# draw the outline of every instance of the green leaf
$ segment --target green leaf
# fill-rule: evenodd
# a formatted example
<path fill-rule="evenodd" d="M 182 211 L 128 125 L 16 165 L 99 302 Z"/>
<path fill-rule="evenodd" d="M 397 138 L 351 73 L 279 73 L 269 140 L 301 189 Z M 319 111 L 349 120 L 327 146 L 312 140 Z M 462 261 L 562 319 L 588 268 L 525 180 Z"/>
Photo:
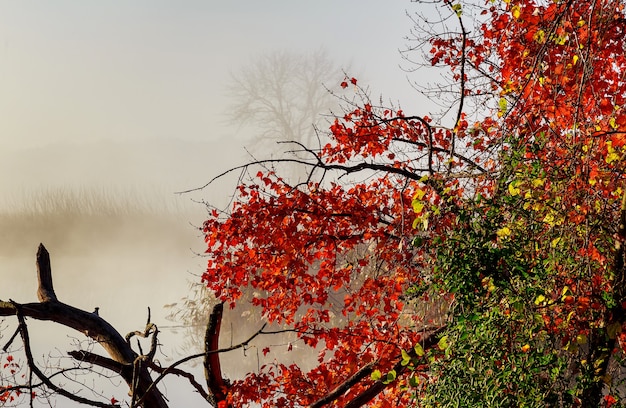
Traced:
<path fill-rule="evenodd" d="M 446 350 L 449 346 L 448 340 L 448 336 L 444 336 L 439 340 L 438 345 L 439 349 L 442 350 Z"/>
<path fill-rule="evenodd" d="M 403 350 L 401 351 L 402 357 L 401 364 L 402 366 L 406 366 L 411 362 L 411 358 L 405 350 Z"/>
<path fill-rule="evenodd" d="M 386 380 L 383 381 L 383 384 L 388 384 L 396 380 L 397 375 L 395 370 L 392 370 L 387 373 Z"/>
<path fill-rule="evenodd" d="M 373 371 L 370 376 L 372 380 L 377 381 L 382 377 L 381 371 L 377 369 Z"/>
<path fill-rule="evenodd" d="M 452 5 L 452 9 L 454 10 L 458 17 L 462 15 L 462 8 L 461 4 L 457 4 L 459 3 Z"/>
<path fill-rule="evenodd" d="M 501 97 L 498 103 L 500 111 L 501 115 L 502 114 L 506 113 L 508 107 L 508 103 L 506 99 L 507 98 Z"/>
<path fill-rule="evenodd" d="M 414 350 L 417 356 L 421 357 L 425 354 L 423 349 L 421 345 L 418 343 L 414 346 Z"/>

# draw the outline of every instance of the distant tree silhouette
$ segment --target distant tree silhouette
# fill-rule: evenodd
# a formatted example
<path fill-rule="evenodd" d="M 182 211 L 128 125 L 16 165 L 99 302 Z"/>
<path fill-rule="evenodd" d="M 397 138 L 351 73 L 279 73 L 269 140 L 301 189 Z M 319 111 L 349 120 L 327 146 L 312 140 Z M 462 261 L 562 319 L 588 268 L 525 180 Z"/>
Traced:
<path fill-rule="evenodd" d="M 278 141 L 297 141 L 309 146 L 315 145 L 315 126 L 324 123 L 323 115 L 329 113 L 334 107 L 338 107 L 338 99 L 331 94 L 333 87 L 338 87 L 337 80 L 342 74 L 340 67 L 333 63 L 325 51 L 319 50 L 312 53 L 304 54 L 281 51 L 262 55 L 243 68 L 232 73 L 228 89 L 233 101 L 229 107 L 228 114 L 233 123 L 243 126 L 251 126 L 255 127 L 257 145 L 270 146 L 268 139 Z"/>

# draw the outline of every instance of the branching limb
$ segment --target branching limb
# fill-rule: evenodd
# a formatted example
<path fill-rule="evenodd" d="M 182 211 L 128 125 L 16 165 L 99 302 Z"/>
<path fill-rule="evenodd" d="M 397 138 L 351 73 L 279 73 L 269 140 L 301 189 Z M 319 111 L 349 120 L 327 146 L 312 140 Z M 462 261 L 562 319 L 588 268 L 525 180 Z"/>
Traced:
<path fill-rule="evenodd" d="M 261 334 L 264 334 L 263 329 L 268 325 L 264 323 L 261 328 L 247 339 L 240 343 L 230 347 L 213 350 L 209 352 L 205 352 L 191 355 L 181 359 L 175 362 L 165 369 L 152 383 L 145 392 L 150 392 L 153 388 L 169 374 L 172 373 L 173 369 L 178 366 L 194 359 L 204 357 L 208 354 L 221 353 L 236 350 L 243 347 L 247 346 L 252 340 Z M 137 401 L 140 403 L 143 401 L 143 397 Z"/>
<path fill-rule="evenodd" d="M 388 384 L 384 384 L 382 380 L 378 380 L 368 388 L 346 404 L 344 408 L 358 408 L 363 406 L 374 398 L 387 387 L 390 385 Z M 431 348 L 437 344 L 438 340 L 438 334 L 444 331 L 446 327 L 443 326 L 428 334 L 429 335 L 420 342 L 424 350 Z M 393 368 L 398 376 L 399 375 L 406 371 L 407 367 L 402 365 L 402 359 L 400 358 L 394 366 Z M 413 358 L 417 357 L 414 349 L 412 349 L 407 352 L 410 357 Z"/>
<path fill-rule="evenodd" d="M 152 363 L 150 366 L 151 369 L 159 373 L 163 373 L 167 369 L 169 370 L 169 374 L 171 374 L 186 378 L 194 389 L 207 401 L 211 403 L 210 396 L 205 390 L 202 386 L 195 378 L 192 374 L 186 371 L 175 368 L 164 368 Z"/>
<path fill-rule="evenodd" d="M 152 335 L 151 341 L 151 345 L 150 349 L 148 353 L 144 355 L 139 342 L 138 341 L 138 346 L 141 356 L 138 356 L 145 360 L 152 361 L 156 352 L 158 344 L 158 335 L 159 331 L 157 326 L 151 322 L 151 312 L 149 307 L 148 310 L 148 315 L 146 324 L 145 328 L 143 332 L 139 331 L 135 331 L 128 333 L 125 337 L 126 342 L 130 345 L 131 338 L 135 336 L 147 338 Z"/>
<path fill-rule="evenodd" d="M 227 385 L 222 376 L 220 362 L 220 357 L 218 353 L 209 353 L 219 348 L 219 336 L 223 311 L 223 303 L 219 303 L 214 306 L 208 322 L 205 334 L 205 351 L 204 366 L 206 383 L 209 390 L 212 394 L 211 403 L 216 406 L 219 401 L 225 400 L 226 396 L 225 390 Z"/>
<path fill-rule="evenodd" d="M 30 371 L 38 377 L 45 385 L 56 393 L 76 402 L 97 407 L 110 408 L 120 407 L 119 406 L 92 400 L 79 396 L 55 385 L 36 365 L 31 351 L 29 335 L 24 316 L 21 311 L 21 306 L 15 303 L 14 304 L 15 308 L 20 330 L 20 334 L 24 345 L 24 349 Z"/>
<path fill-rule="evenodd" d="M 349 378 L 334 389 L 332 391 L 309 406 L 308 408 L 321 408 L 325 405 L 330 403 L 338 398 L 363 379 L 371 374 L 375 365 L 375 362 L 370 362 L 372 363 L 367 364 L 360 369 L 356 372 Z"/>
<path fill-rule="evenodd" d="M 114 327 L 95 313 L 91 313 L 60 302 L 57 298 L 53 288 L 49 252 L 40 244 L 37 255 L 37 266 L 39 286 L 38 291 L 38 296 L 41 301 L 36 303 L 19 304 L 15 302 L 0 301 L 0 316 L 17 316 L 19 321 L 23 321 L 26 316 L 39 320 L 52 321 L 58 324 L 78 331 L 93 339 L 102 346 L 113 360 L 122 365 L 132 366 L 138 356 Z M 145 389 L 153 382 L 147 367 L 143 366 L 137 373 L 138 385 L 137 392 L 144 397 L 146 406 L 157 408 L 167 408 L 168 406 L 162 394 L 156 388 L 149 392 Z M 126 375 L 124 379 L 132 390 L 134 389 L 131 376 Z M 61 395 L 69 394 L 65 391 L 59 391 L 57 386 L 45 384 Z"/>
<path fill-rule="evenodd" d="M 106 369 L 119 374 L 124 378 L 130 378 L 132 375 L 132 373 L 129 366 L 120 363 L 107 357 L 86 351 L 82 350 L 74 350 L 67 353 L 77 361 L 89 363 Z"/>

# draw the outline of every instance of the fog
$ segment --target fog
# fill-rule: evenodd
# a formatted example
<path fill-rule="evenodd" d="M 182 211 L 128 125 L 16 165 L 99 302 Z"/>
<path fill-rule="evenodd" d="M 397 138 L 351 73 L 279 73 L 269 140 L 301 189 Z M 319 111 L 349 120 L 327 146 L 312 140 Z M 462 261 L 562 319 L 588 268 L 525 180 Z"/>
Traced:
<path fill-rule="evenodd" d="M 350 68 L 371 93 L 411 111 L 417 104 L 416 92 L 409 86 L 398 49 L 402 49 L 411 26 L 405 10 L 414 6 L 407 0 L 369 1 L 358 0 L 301 2 L 283 0 L 262 2 L 248 0 L 235 2 L 189 0 L 173 2 L 148 0 L 95 2 L 26 0 L 0 3 L 0 279 L 0 300 L 36 301 L 35 252 L 42 241 L 50 251 L 56 292 L 61 301 L 86 310 L 100 307 L 100 314 L 122 333 L 142 329 L 150 306 L 154 323 L 163 327 L 161 351 L 174 359 L 181 340 L 162 305 L 180 301 L 204 269 L 203 240 L 199 229 L 206 210 L 200 200 L 226 207 L 237 177 L 229 177 L 209 188 L 181 195 L 175 192 L 201 187 L 213 176 L 244 162 L 257 151 L 269 154 L 279 148 L 253 125 L 239 126 L 228 113 L 234 101 L 228 87 L 232 73 L 251 65 L 256 58 L 276 51 L 304 55 L 323 50 L 338 71 Z M 50 349 L 61 356 L 80 335 L 32 322 L 36 355 L 43 358 Z M 192 403 L 196 397 L 189 386 L 171 382 L 167 392 L 175 406 Z M 237 376 L 241 352 L 223 362 L 224 372 Z M 116 389 L 104 380 L 105 398 L 124 399 L 125 386 Z M 6 328 L 0 335 L 2 346 L 12 333 Z M 331 89 L 344 78 L 325 85 Z M 72 406 L 66 400 L 57 406 Z"/>

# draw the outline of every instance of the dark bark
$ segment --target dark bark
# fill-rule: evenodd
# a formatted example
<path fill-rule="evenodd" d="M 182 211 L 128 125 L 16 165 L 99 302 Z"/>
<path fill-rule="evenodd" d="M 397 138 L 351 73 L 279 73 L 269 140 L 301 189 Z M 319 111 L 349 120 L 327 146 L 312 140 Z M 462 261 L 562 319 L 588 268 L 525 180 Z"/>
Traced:
<path fill-rule="evenodd" d="M 53 286 L 51 265 L 50 260 L 49 253 L 45 247 L 40 242 L 36 257 L 38 284 L 38 290 L 37 294 L 40 302 L 53 301 L 57 301 Z"/>
<path fill-rule="evenodd" d="M 204 367 L 207 386 L 213 396 L 211 402 L 213 405 L 226 400 L 227 394 L 227 385 L 222 376 L 221 370 L 219 353 L 214 352 L 219 349 L 219 336 L 223 312 L 223 303 L 216 304 L 211 313 L 205 334 L 205 350 Z"/>

